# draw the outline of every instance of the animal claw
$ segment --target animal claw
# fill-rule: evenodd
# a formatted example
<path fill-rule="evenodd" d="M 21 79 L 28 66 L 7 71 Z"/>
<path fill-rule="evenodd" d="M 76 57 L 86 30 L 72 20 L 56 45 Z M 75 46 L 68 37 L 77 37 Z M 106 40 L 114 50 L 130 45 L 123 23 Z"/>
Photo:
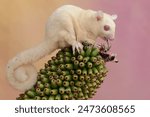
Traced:
<path fill-rule="evenodd" d="M 78 53 L 82 50 L 83 50 L 83 45 L 79 42 L 75 41 L 72 46 L 73 52 L 74 55 L 75 53 L 75 49 L 76 49 Z"/>

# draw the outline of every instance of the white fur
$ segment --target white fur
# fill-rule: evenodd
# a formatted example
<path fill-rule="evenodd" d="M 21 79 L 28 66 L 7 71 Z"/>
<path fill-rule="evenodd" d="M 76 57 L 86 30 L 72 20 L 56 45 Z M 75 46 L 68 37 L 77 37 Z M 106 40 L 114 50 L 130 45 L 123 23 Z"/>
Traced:
<path fill-rule="evenodd" d="M 47 23 L 46 28 L 45 40 L 36 47 L 32 48 L 21 53 L 8 62 L 7 69 L 7 77 L 11 85 L 15 87 L 17 89 L 23 91 L 29 89 L 33 86 L 36 81 L 37 73 L 35 68 L 32 63 L 49 54 L 53 51 L 59 48 L 62 48 L 67 46 L 72 45 L 73 51 L 82 49 L 82 44 L 79 42 L 83 41 L 87 41 L 91 43 L 95 43 L 96 38 L 99 37 L 103 38 L 105 37 L 110 38 L 114 37 L 115 29 L 115 24 L 111 15 L 104 13 L 103 12 L 103 16 L 98 22 L 96 18 L 97 17 L 99 13 L 97 11 L 89 10 L 85 10 L 75 6 L 69 5 L 64 5 L 56 10 L 49 18 Z M 103 29 L 104 24 L 110 25 L 111 29 L 110 31 L 105 32 Z"/>

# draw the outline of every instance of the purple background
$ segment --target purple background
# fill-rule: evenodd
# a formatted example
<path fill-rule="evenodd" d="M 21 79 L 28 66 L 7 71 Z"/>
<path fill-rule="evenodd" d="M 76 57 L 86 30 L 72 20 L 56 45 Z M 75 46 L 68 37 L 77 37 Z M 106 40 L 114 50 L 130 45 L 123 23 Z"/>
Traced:
<path fill-rule="evenodd" d="M 149 63 L 150 57 L 149 47 L 150 45 L 150 41 L 149 37 L 150 33 L 150 12 L 150 2 L 147 0 L 96 0 L 92 2 L 92 0 L 87 0 L 86 4 L 84 3 L 78 3 L 79 6 L 87 8 L 91 8 L 96 10 L 100 9 L 108 13 L 115 13 L 119 16 L 116 22 L 117 27 L 116 30 L 116 39 L 112 44 L 112 52 L 113 52 L 117 53 L 119 61 L 119 63 L 118 64 L 112 63 L 108 63 L 109 72 L 107 77 L 102 86 L 99 90 L 97 94 L 94 99 L 150 99 L 150 61 Z"/>

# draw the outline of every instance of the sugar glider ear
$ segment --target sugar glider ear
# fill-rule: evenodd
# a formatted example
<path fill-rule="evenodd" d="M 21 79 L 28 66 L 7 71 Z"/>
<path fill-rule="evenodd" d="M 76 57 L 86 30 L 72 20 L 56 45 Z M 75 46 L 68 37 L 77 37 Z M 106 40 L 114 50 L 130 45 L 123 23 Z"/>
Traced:
<path fill-rule="evenodd" d="M 104 14 L 103 11 L 97 11 L 96 16 L 97 21 L 101 20 L 102 19 Z"/>
<path fill-rule="evenodd" d="M 113 18 L 111 19 L 116 20 L 118 16 L 115 14 L 110 16 Z"/>

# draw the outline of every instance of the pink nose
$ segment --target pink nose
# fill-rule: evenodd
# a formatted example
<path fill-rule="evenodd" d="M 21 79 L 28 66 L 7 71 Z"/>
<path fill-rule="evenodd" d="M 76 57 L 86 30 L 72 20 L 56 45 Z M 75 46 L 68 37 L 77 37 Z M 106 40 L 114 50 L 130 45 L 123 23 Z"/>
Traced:
<path fill-rule="evenodd" d="M 109 40 L 112 40 L 110 41 L 114 40 L 114 35 L 112 34 L 109 35 Z"/>

